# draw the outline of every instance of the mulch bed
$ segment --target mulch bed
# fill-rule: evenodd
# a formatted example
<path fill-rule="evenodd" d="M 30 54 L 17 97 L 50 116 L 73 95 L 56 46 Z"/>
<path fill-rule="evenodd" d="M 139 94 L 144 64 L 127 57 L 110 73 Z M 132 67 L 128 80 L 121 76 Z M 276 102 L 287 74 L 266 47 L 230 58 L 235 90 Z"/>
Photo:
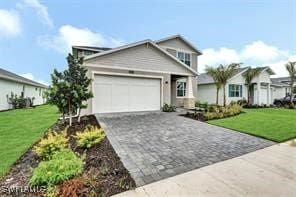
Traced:
<path fill-rule="evenodd" d="M 180 116 L 182 116 L 196 120 L 198 120 L 204 122 L 206 121 L 202 113 L 200 112 L 195 113 L 191 112 L 187 112 L 186 114 L 180 114 Z"/>
<path fill-rule="evenodd" d="M 88 149 L 76 148 L 76 141 L 73 135 L 78 131 L 82 131 L 88 126 L 96 126 L 101 128 L 94 115 L 82 117 L 80 124 L 75 119 L 73 122 L 73 126 L 69 127 L 67 132 L 71 149 L 81 155 L 86 155 L 85 160 L 85 164 L 83 174 L 80 176 L 67 181 L 57 186 L 58 196 L 110 196 L 130 189 L 135 187 L 135 183 L 115 152 L 107 137 L 100 143 Z M 32 175 L 32 169 L 38 166 L 40 160 L 36 154 L 32 150 L 36 142 L 11 168 L 7 175 L 0 179 L 0 196 L 8 196 L 4 189 L 15 186 L 28 186 L 29 180 Z M 11 196 L 43 196 L 42 192 L 36 193 L 12 193 Z M 51 127 L 56 130 L 62 130 L 66 128 L 67 124 L 60 121 Z"/>

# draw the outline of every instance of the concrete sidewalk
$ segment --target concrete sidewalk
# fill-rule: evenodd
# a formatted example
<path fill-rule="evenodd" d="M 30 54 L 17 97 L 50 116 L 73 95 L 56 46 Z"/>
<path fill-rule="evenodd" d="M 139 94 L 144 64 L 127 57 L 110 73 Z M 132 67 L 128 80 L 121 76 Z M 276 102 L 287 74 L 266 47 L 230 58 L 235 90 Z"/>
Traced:
<path fill-rule="evenodd" d="M 242 196 L 266 196 L 270 197 L 287 196 L 296 196 L 296 147 L 292 147 L 289 142 L 287 142 L 256 151 L 242 156 L 218 163 L 195 170 L 144 186 L 116 195 L 116 197 L 128 197 L 145 196 L 149 197 L 156 196 Z"/>

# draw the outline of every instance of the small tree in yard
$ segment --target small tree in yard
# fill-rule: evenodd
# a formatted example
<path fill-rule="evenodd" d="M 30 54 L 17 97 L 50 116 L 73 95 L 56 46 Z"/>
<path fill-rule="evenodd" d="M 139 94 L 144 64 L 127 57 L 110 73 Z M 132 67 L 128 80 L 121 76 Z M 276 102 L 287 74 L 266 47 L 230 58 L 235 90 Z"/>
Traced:
<path fill-rule="evenodd" d="M 245 80 L 246 85 L 248 88 L 248 100 L 247 98 L 248 105 L 251 105 L 251 92 L 252 84 L 252 80 L 259 75 L 261 70 L 259 69 L 261 68 L 253 68 L 249 67 L 243 74 L 243 76 Z"/>
<path fill-rule="evenodd" d="M 60 114 L 61 112 L 63 116 L 63 120 L 65 120 L 65 115 L 67 112 L 66 108 L 67 106 L 66 98 L 64 93 L 67 92 L 66 88 L 66 84 L 63 80 L 63 74 L 54 69 L 54 71 L 52 75 L 51 73 L 52 84 L 45 93 L 47 98 L 47 102 L 50 104 L 56 105 L 58 107 Z"/>
<path fill-rule="evenodd" d="M 291 91 L 290 102 L 292 105 L 292 98 L 293 100 L 292 93 L 294 84 L 296 81 L 296 62 L 288 62 L 285 66 L 287 71 L 288 71 L 290 78 L 290 85 Z"/>
<path fill-rule="evenodd" d="M 86 68 L 82 66 L 83 62 L 83 58 L 81 58 L 77 59 L 72 56 L 74 55 L 69 54 L 67 58 L 69 69 L 64 71 L 64 75 L 67 77 L 72 89 L 73 98 L 73 103 L 76 110 L 74 111 L 78 110 L 78 122 L 80 122 L 80 118 L 81 110 L 87 107 L 88 106 L 82 103 L 93 97 L 93 96 L 92 92 L 88 90 L 92 80 L 87 77 L 87 70 Z"/>
<path fill-rule="evenodd" d="M 88 90 L 92 80 L 87 77 L 87 69 L 82 66 L 83 62 L 83 58 L 77 58 L 79 59 L 74 58 L 70 53 L 67 58 L 68 65 L 68 69 L 62 72 L 58 72 L 56 69 L 51 76 L 52 80 L 52 86 L 49 87 L 47 94 L 48 102 L 57 106 L 59 110 L 63 115 L 63 119 L 65 120 L 65 115 L 68 114 L 69 116 L 69 124 L 72 125 L 72 120 L 73 114 L 78 113 L 78 122 L 80 122 L 80 117 L 81 109 L 88 107 L 82 103 L 93 97 L 92 92 Z"/>

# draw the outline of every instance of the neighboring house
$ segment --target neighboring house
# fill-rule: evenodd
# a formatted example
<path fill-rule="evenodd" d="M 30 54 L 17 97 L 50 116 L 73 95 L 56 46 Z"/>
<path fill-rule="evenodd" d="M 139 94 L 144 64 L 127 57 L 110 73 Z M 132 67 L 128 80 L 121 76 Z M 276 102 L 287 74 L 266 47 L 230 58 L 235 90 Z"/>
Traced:
<path fill-rule="evenodd" d="M 81 46 L 72 46 L 73 54 L 77 57 L 84 56 L 84 64 L 88 69 L 88 76 L 93 79 L 91 88 L 95 97 L 88 102 L 88 108 L 82 113 L 99 113 L 122 112 L 139 111 L 160 110 L 164 103 L 187 108 L 194 108 L 194 104 L 197 96 L 197 80 L 198 56 L 203 54 L 189 42 L 180 35 L 177 35 L 155 41 L 149 39 L 115 48 L 105 48 Z"/>
<path fill-rule="evenodd" d="M 271 78 L 273 90 L 273 99 L 279 99 L 284 97 L 291 93 L 290 82 L 290 78 L 288 77 L 283 77 L 279 78 Z"/>
<path fill-rule="evenodd" d="M 44 101 L 43 92 L 48 87 L 44 85 L 34 81 L 28 79 L 8 71 L 0 68 L 0 111 L 5 110 L 11 109 L 13 107 L 8 103 L 7 96 L 11 96 L 11 93 L 16 94 L 19 96 L 23 96 L 25 98 L 29 97 L 30 98 L 35 98 L 33 102 L 33 105 L 37 105 L 44 104 L 45 100 Z"/>
<path fill-rule="evenodd" d="M 274 87 L 270 78 L 270 76 L 276 74 L 268 67 L 260 67 L 261 71 L 258 77 L 254 78 L 253 83 L 251 91 L 251 97 L 250 99 L 252 104 L 263 105 L 268 105 L 273 104 L 273 89 Z M 247 87 L 245 84 L 245 80 L 243 74 L 249 67 L 245 67 L 243 68 L 239 68 L 235 74 L 228 80 L 226 87 L 226 103 L 228 104 L 232 101 L 236 101 L 248 98 L 248 94 Z M 198 76 L 198 89 L 197 100 L 203 102 L 207 102 L 213 105 L 216 101 L 216 87 L 213 78 L 205 73 Z M 223 103 L 223 92 L 222 87 L 219 92 L 219 104 L 222 105 Z"/>

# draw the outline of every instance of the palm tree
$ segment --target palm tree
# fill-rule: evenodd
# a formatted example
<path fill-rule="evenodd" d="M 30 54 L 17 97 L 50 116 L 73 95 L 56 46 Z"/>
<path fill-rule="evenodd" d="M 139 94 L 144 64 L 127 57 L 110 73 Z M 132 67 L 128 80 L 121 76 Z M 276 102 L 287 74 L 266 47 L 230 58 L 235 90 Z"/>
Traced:
<path fill-rule="evenodd" d="M 296 62 L 293 62 L 289 61 L 285 66 L 287 71 L 288 71 L 290 78 L 291 83 L 290 84 L 291 93 L 290 98 L 290 103 L 292 103 L 293 96 L 292 98 L 292 92 L 293 86 L 296 81 Z"/>
<path fill-rule="evenodd" d="M 221 65 L 217 68 L 220 74 L 220 75 L 219 79 L 221 84 L 223 88 L 223 102 L 224 108 L 226 105 L 226 87 L 227 82 L 236 72 L 239 67 L 240 67 L 241 63 L 231 63 L 233 64 L 225 65 L 219 64 Z"/>
<path fill-rule="evenodd" d="M 243 76 L 245 80 L 246 85 L 248 88 L 248 97 L 247 102 L 248 100 L 248 105 L 251 105 L 251 92 L 252 84 L 252 80 L 259 75 L 261 71 L 260 68 L 253 68 L 249 67 L 243 74 Z"/>
<path fill-rule="evenodd" d="M 221 87 L 220 78 L 220 73 L 218 69 L 216 68 L 207 66 L 206 69 L 206 73 L 213 78 L 216 88 L 216 105 L 220 104 L 218 103 L 219 97 L 219 91 Z"/>

